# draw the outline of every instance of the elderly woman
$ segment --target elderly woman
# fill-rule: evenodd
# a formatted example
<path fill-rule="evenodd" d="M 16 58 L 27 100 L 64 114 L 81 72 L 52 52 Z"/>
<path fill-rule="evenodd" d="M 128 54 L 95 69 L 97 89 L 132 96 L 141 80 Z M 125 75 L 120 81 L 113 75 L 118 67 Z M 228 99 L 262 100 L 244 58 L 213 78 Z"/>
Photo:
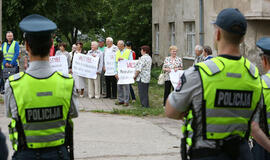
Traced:
<path fill-rule="evenodd" d="M 150 51 L 150 47 L 145 45 L 141 47 L 141 54 L 142 56 L 140 57 L 136 66 L 136 72 L 134 78 L 137 81 L 138 85 L 138 91 L 142 107 L 144 107 L 148 108 L 149 106 L 149 99 L 148 92 L 151 75 L 151 70 L 152 60 L 150 56 L 149 55 Z"/>
<path fill-rule="evenodd" d="M 102 71 L 103 65 L 103 52 L 99 50 L 98 49 L 98 42 L 94 41 L 92 42 L 91 43 L 91 50 L 86 54 L 95 57 L 99 57 L 98 67 L 97 72 L 97 78 L 95 79 L 88 79 L 88 97 L 90 98 L 94 98 L 99 99 L 100 97 L 100 76 Z"/>
<path fill-rule="evenodd" d="M 162 68 L 164 72 L 165 78 L 164 98 L 163 105 L 165 106 L 167 98 L 170 93 L 172 89 L 172 85 L 170 79 L 169 74 L 172 70 L 177 71 L 177 70 L 181 70 L 182 68 L 183 67 L 181 58 L 176 56 L 176 55 L 178 48 L 175 46 L 171 46 L 169 49 L 171 56 L 165 58 L 163 66 L 163 68 Z"/>
<path fill-rule="evenodd" d="M 204 46 L 203 49 L 203 53 L 202 53 L 204 57 L 204 61 L 208 60 L 213 58 L 212 54 L 212 50 L 210 46 Z"/>
<path fill-rule="evenodd" d="M 64 43 L 60 43 L 59 48 L 60 50 L 57 51 L 55 55 L 55 56 L 59 56 L 62 55 L 66 56 L 68 65 L 69 67 L 70 65 L 71 58 L 70 55 L 66 50 L 66 44 Z"/>

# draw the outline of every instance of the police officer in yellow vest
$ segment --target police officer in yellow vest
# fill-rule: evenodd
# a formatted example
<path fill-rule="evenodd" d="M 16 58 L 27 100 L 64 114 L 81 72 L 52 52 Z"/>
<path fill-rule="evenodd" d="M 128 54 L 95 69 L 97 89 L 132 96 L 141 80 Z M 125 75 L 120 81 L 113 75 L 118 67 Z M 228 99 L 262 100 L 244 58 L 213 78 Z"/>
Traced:
<path fill-rule="evenodd" d="M 19 71 L 18 62 L 19 50 L 19 46 L 18 42 L 14 40 L 13 35 L 14 34 L 10 31 L 9 30 L 6 34 L 6 37 L 7 41 L 2 44 L 2 49 L 4 58 L 3 61 L 3 65 L 5 68 L 9 68 L 16 67 L 16 73 L 20 72 Z"/>
<path fill-rule="evenodd" d="M 214 25 L 215 29 L 214 40 L 218 56 L 210 60 L 199 63 L 185 71 L 179 82 L 179 84 L 175 91 L 170 94 L 166 104 L 166 114 L 169 118 L 178 119 L 185 117 L 185 126 L 182 128 L 184 137 L 181 141 L 181 152 L 182 160 L 190 159 L 193 160 L 248 160 L 253 158 L 247 141 L 250 134 L 250 124 L 256 111 L 262 109 L 261 86 L 259 72 L 257 68 L 247 59 L 241 56 L 239 47 L 244 38 L 246 32 L 247 24 L 246 19 L 238 9 L 232 8 L 228 8 L 221 11 L 218 15 Z"/>
<path fill-rule="evenodd" d="M 264 109 L 259 116 L 260 117 L 255 117 L 256 119 L 257 120 L 252 123 L 252 135 L 255 140 L 254 143 L 252 150 L 254 154 L 254 160 L 270 160 L 270 142 L 269 138 L 270 132 L 270 37 L 264 37 L 260 39 L 259 39 L 256 44 L 259 49 L 260 47 L 260 53 L 261 61 L 263 69 L 266 73 L 266 74 L 261 76 L 261 80 L 263 89 L 264 103 Z"/>
<path fill-rule="evenodd" d="M 26 160 L 35 159 L 49 160 L 56 159 L 66 159 L 64 160 L 73 159 L 72 142 L 72 127 L 73 125 L 71 119 L 78 116 L 77 105 L 77 97 L 74 87 L 74 81 L 71 75 L 66 75 L 53 70 L 50 66 L 49 61 L 49 52 L 52 45 L 52 40 L 51 33 L 57 28 L 56 24 L 45 17 L 36 14 L 25 17 L 20 23 L 19 26 L 24 33 L 26 49 L 28 51 L 30 60 L 29 67 L 25 72 L 21 72 L 10 77 L 6 83 L 5 103 L 7 110 L 7 116 L 12 118 L 9 126 L 10 138 L 14 151 L 13 160 L 20 159 Z"/>
<path fill-rule="evenodd" d="M 115 76 L 118 81 L 118 62 L 122 60 L 133 60 L 132 51 L 126 48 L 125 49 L 125 44 L 123 40 L 119 40 L 117 44 L 118 49 L 120 49 L 116 52 L 115 69 Z M 118 102 L 116 102 L 116 105 L 121 105 L 128 106 L 129 104 L 129 100 L 130 88 L 129 84 L 117 84 L 118 100 Z"/>

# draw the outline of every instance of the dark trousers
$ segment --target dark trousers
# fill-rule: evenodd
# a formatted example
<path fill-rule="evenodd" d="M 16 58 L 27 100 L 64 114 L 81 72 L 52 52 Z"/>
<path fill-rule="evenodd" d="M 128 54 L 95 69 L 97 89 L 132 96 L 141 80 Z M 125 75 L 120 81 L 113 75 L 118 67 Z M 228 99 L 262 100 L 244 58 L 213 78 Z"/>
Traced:
<path fill-rule="evenodd" d="M 267 152 L 269 151 L 267 151 L 261 146 L 256 142 L 254 140 L 254 144 L 252 150 L 253 155 L 254 159 L 255 160 L 270 160 L 270 153 Z"/>
<path fill-rule="evenodd" d="M 136 83 L 138 83 L 138 91 L 140 99 L 141 104 L 143 107 L 147 107 L 148 109 L 149 105 L 149 98 L 148 93 L 149 87 L 149 83 L 144 83 L 140 81 Z"/>
<path fill-rule="evenodd" d="M 191 158 L 191 160 L 252 160 L 254 159 L 249 147 L 248 142 L 246 141 L 241 144 L 240 144 L 239 148 L 239 152 L 238 156 L 239 155 L 236 159 L 232 159 L 232 158 L 227 155 L 229 154 L 227 154 L 222 151 L 218 154 L 214 156 L 201 156 L 203 157 L 198 156 L 198 158 Z M 205 154 L 207 154 L 206 152 Z"/>
<path fill-rule="evenodd" d="M 131 95 L 130 99 L 135 100 L 136 100 L 136 97 L 134 91 L 132 87 L 132 84 L 130 84 L 130 95 Z"/>
<path fill-rule="evenodd" d="M 66 148 L 67 147 L 62 146 L 61 147 L 53 148 L 39 149 L 35 150 L 31 149 L 26 150 L 18 151 L 15 152 L 12 158 L 12 160 L 68 160 L 70 159 L 69 154 Z"/>
<path fill-rule="evenodd" d="M 165 81 L 164 95 L 164 99 L 163 106 L 165 106 L 166 102 L 167 99 L 172 90 L 173 87 L 172 86 L 171 81 Z"/>
<path fill-rule="evenodd" d="M 117 81 L 115 77 L 116 76 L 105 76 L 106 86 L 106 90 L 107 94 L 106 92 L 106 97 L 112 98 L 116 98 L 117 96 Z"/>
<path fill-rule="evenodd" d="M 0 160 L 7 160 L 8 156 L 8 148 L 6 142 L 6 138 L 2 132 L 1 131 L 0 129 Z"/>

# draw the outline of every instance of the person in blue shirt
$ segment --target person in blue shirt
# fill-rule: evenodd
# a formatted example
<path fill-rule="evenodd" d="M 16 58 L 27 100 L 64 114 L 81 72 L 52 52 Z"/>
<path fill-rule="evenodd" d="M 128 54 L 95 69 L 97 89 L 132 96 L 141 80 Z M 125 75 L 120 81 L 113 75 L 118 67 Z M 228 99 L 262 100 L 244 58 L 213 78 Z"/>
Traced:
<path fill-rule="evenodd" d="M 6 40 L 2 45 L 2 49 L 4 57 L 3 58 L 3 64 L 4 68 L 11 68 L 16 67 L 16 73 L 20 72 L 19 71 L 18 62 L 19 50 L 19 46 L 18 42 L 14 40 L 13 32 L 9 31 L 6 33 Z"/>

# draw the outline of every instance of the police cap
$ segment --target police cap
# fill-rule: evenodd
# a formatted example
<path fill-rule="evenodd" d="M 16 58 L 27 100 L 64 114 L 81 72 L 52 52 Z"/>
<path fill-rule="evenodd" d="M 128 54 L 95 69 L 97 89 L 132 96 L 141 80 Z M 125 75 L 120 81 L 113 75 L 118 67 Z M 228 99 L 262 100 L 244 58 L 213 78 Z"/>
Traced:
<path fill-rule="evenodd" d="M 263 52 L 263 54 L 266 54 L 270 56 L 270 37 L 264 37 L 260 39 L 256 42 L 257 47 L 259 47 Z"/>
<path fill-rule="evenodd" d="M 227 8 L 223 10 L 218 14 L 216 21 L 213 23 L 215 24 L 219 27 L 228 32 L 241 35 L 245 35 L 247 28 L 247 22 L 243 14 L 236 8 Z"/>
<path fill-rule="evenodd" d="M 33 14 L 24 18 L 19 24 L 20 29 L 27 34 L 37 35 L 44 34 L 50 34 L 57 29 L 57 28 L 56 24 L 47 18 L 43 16 L 37 14 Z"/>

